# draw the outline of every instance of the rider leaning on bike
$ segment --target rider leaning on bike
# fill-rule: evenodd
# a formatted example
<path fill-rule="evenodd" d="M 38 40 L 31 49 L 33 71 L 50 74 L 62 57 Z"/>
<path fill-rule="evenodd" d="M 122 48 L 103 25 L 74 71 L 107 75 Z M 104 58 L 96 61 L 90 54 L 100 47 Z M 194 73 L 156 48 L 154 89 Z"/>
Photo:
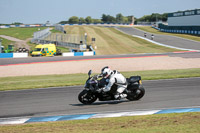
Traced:
<path fill-rule="evenodd" d="M 112 70 L 107 66 L 103 68 L 102 67 L 101 74 L 103 77 L 104 78 L 105 78 L 108 83 L 103 89 L 102 87 L 102 91 L 106 92 L 110 91 L 111 87 L 115 84 L 117 85 L 117 90 L 115 94 L 115 99 L 119 99 L 127 97 L 127 94 L 123 94 L 124 89 L 125 90 L 127 86 L 127 82 L 125 77 L 119 72 L 115 70 Z"/>

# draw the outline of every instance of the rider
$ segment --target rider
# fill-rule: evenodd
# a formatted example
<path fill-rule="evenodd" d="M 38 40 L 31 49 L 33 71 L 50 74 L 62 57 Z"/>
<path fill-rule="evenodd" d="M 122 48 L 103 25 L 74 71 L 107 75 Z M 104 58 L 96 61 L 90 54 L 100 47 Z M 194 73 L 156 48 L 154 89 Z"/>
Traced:
<path fill-rule="evenodd" d="M 106 79 L 108 82 L 108 83 L 102 90 L 105 92 L 111 91 L 110 90 L 112 86 L 112 85 L 116 84 L 117 86 L 117 90 L 115 94 L 115 99 L 119 99 L 127 97 L 127 94 L 125 94 L 122 92 L 126 89 L 127 85 L 126 79 L 122 74 L 115 70 L 111 70 L 107 65 L 106 67 L 102 68 L 101 73 L 104 79 L 105 77 Z"/>

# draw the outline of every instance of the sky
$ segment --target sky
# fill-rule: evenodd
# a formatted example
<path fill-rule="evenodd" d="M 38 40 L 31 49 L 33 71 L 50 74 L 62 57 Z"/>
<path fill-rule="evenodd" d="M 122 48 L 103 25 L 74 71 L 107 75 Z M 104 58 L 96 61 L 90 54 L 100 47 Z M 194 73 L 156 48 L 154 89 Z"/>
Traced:
<path fill-rule="evenodd" d="M 145 15 L 150 15 L 153 13 L 161 13 L 159 14 L 167 13 L 196 9 L 200 9 L 200 0 L 0 0 L 0 24 L 10 24 L 16 22 L 20 22 L 26 24 L 46 23 L 48 21 L 53 24 L 58 23 L 61 21 L 67 21 L 71 16 L 84 17 L 90 16 L 96 19 L 101 19 L 103 13 L 104 14 L 114 16 L 119 13 L 122 13 L 123 16 L 135 16 L 137 19 Z"/>

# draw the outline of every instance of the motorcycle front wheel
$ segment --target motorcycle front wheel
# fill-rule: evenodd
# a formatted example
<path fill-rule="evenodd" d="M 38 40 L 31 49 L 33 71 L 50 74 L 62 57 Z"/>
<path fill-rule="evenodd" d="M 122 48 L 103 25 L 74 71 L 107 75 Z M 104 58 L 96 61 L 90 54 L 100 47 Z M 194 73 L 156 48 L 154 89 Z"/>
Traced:
<path fill-rule="evenodd" d="M 81 92 L 80 93 L 78 96 L 79 101 L 84 104 L 91 104 L 97 100 L 97 96 L 92 93 L 91 91 L 84 90 Z"/>

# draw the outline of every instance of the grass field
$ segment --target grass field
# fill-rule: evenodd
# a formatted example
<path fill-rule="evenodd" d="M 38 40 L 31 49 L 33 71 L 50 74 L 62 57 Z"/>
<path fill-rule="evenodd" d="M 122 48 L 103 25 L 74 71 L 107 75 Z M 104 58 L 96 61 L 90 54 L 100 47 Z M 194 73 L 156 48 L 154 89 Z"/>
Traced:
<path fill-rule="evenodd" d="M 156 34 L 170 35 L 184 38 L 196 41 L 200 41 L 200 36 L 191 35 L 187 34 L 178 34 L 174 33 L 160 32 L 160 31 L 155 29 L 150 26 L 135 26 L 135 28 L 148 32 Z"/>
<path fill-rule="evenodd" d="M 129 35 L 123 33 L 113 28 L 104 27 L 92 26 L 65 26 L 65 30 L 66 30 L 68 34 L 79 34 L 84 35 L 84 33 L 87 33 L 87 40 L 88 44 L 90 44 L 94 46 L 97 46 L 97 49 L 95 49 L 97 55 L 101 55 L 120 54 L 124 54 L 143 53 L 157 53 L 170 52 L 177 51 L 177 49 L 173 49 L 160 46 L 154 44 L 139 38 L 133 37 Z M 91 40 L 92 38 L 96 38 L 96 40 L 95 44 L 92 44 Z"/>
<path fill-rule="evenodd" d="M 39 30 L 37 29 L 41 29 L 40 30 L 47 28 L 45 27 L 39 27 L 27 28 L 23 28 L 15 27 L 17 28 L 12 28 L 0 29 L 0 35 L 5 35 L 14 37 L 22 40 L 27 40 L 25 39 L 31 38 L 33 37 L 33 33 Z"/>
<path fill-rule="evenodd" d="M 1 42 L 6 50 L 8 47 L 8 45 L 14 45 L 14 42 L 0 37 L 1 40 L 3 41 Z"/>
<path fill-rule="evenodd" d="M 33 37 L 33 33 L 39 30 L 42 30 L 48 28 L 46 27 L 39 27 L 25 28 L 21 28 L 15 27 L 17 28 L 12 28 L 0 29 L 0 35 L 5 35 L 14 37 L 22 40 L 27 40 L 25 39 L 31 38 Z M 11 44 L 15 44 L 15 42 L 2 38 L 0 38 L 1 39 L 3 40 L 2 43 L 5 48 L 7 48 L 7 46 Z M 35 48 L 36 44 L 33 44 L 29 42 L 26 43 L 30 46 L 31 49 L 29 50 L 33 50 Z M 57 47 L 60 49 L 61 49 L 62 52 L 69 52 L 69 49 L 67 48 L 61 47 Z M 62 33 L 58 31 L 53 28 L 51 31 L 53 33 Z"/>
<path fill-rule="evenodd" d="M 29 38 L 32 38 L 33 37 L 33 33 L 39 30 L 37 29 L 41 29 L 40 30 L 47 28 L 45 27 L 41 27 L 27 28 L 23 28 L 15 27 L 17 28 L 12 28 L 0 29 L 0 35 L 5 35 L 20 39 L 21 40 L 25 40 Z M 8 45 L 14 45 L 15 43 L 15 42 L 2 38 L 3 39 L 2 44 L 6 49 Z M 28 44 L 30 46 L 31 50 L 34 49 L 35 45 L 36 44 L 31 44 L 29 41 Z M 15 47 L 14 49 L 16 49 Z"/>
<path fill-rule="evenodd" d="M 69 74 L 67 75 L 61 75 L 35 76 L 15 77 L 8 77 L 0 78 L 0 91 L 11 90 L 31 89 L 38 88 L 43 88 L 52 87 L 63 86 L 82 85 L 84 85 L 85 82 L 88 77 L 88 75 L 86 74 Z M 191 69 L 171 70 L 162 70 L 144 71 L 126 72 L 122 72 L 122 73 L 125 77 L 129 77 L 134 75 L 138 75 L 142 76 L 142 79 L 145 80 L 167 79 L 178 78 L 199 77 L 200 77 L 200 68 L 198 69 Z"/>
<path fill-rule="evenodd" d="M 39 123 L 35 123 L 15 125 L 10 125 L 0 126 L 0 132 L 3 133 L 59 133 L 199 133 L 200 131 L 200 112 L 195 112 L 197 113 L 189 113 L 167 114 L 160 114 L 141 116 L 133 116 L 125 117 L 96 119 L 80 120 L 67 121 L 53 122 Z"/>

